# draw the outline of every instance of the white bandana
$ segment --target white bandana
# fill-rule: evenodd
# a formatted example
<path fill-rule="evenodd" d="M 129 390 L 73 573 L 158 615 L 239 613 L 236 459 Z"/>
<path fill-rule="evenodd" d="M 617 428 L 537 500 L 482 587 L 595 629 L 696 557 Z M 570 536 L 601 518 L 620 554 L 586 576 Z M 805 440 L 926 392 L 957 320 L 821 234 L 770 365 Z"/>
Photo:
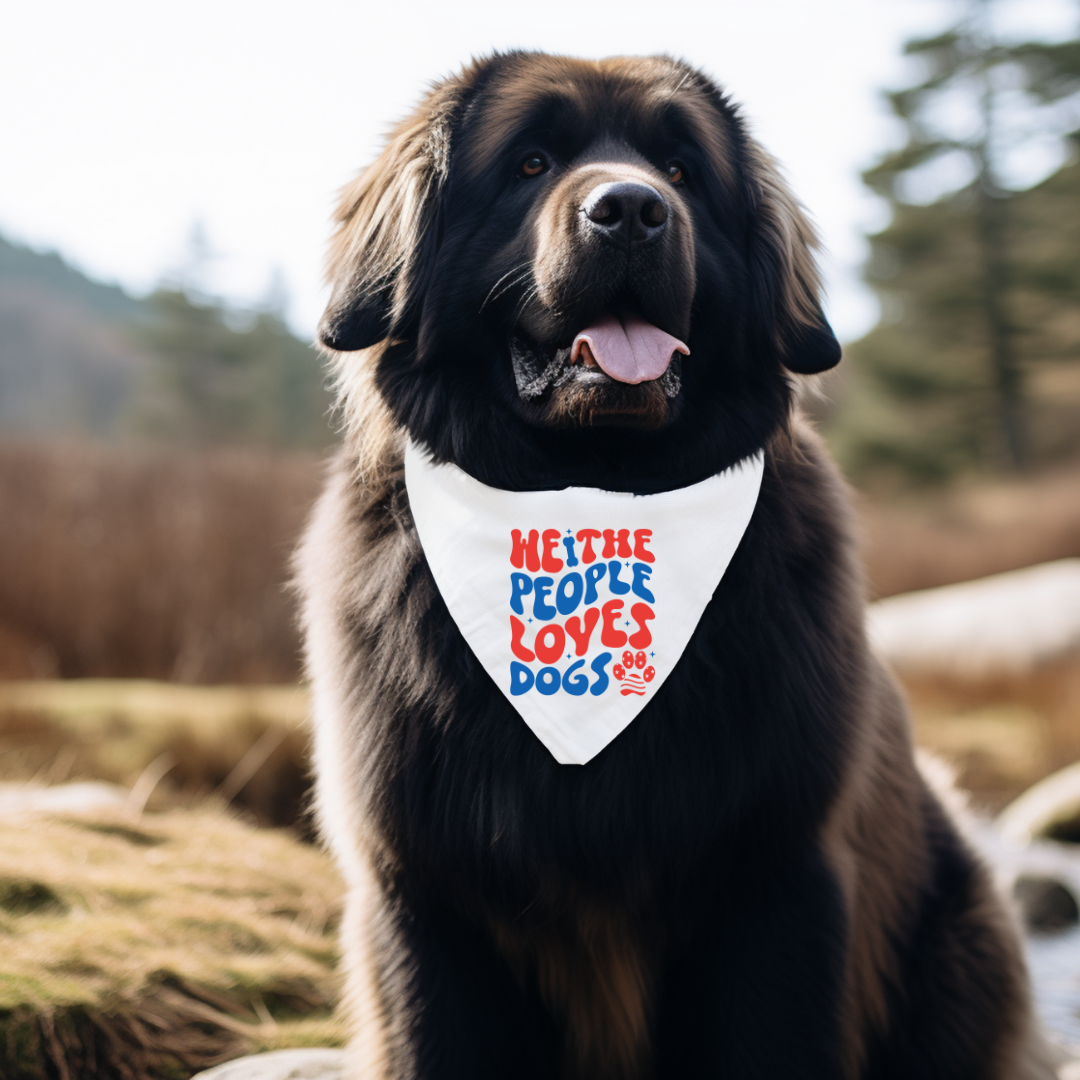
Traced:
<path fill-rule="evenodd" d="M 764 465 L 761 451 L 720 474 L 692 486 L 646 496 L 588 488 L 517 492 L 488 487 L 452 464 L 434 465 L 429 454 L 409 442 L 405 455 L 406 486 L 419 537 L 436 584 L 459 630 L 491 678 L 559 763 L 585 764 L 623 731 L 660 688 L 681 655 L 741 540 L 757 501 Z"/>

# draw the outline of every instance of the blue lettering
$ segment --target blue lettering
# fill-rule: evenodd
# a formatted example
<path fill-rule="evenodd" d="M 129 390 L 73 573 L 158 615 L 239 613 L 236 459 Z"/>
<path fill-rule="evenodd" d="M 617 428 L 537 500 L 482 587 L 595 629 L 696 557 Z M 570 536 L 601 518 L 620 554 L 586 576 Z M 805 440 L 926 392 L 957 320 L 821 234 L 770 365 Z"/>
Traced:
<path fill-rule="evenodd" d="M 652 575 L 652 567 L 645 563 L 637 562 L 633 564 L 633 577 L 632 588 L 634 593 L 650 604 L 655 602 L 654 594 L 646 587 L 645 581 Z"/>
<path fill-rule="evenodd" d="M 588 687 L 588 677 L 583 673 L 574 673 L 586 663 L 583 659 L 578 659 L 568 668 L 563 677 L 563 689 L 569 694 L 576 696 L 584 695 Z"/>
<path fill-rule="evenodd" d="M 549 696 L 555 694 L 559 690 L 561 679 L 560 673 L 558 669 L 552 666 L 548 666 L 540 669 L 536 677 L 536 687 L 539 692 L 545 696 Z"/>
<path fill-rule="evenodd" d="M 536 578 L 534 584 L 534 600 L 533 613 L 534 617 L 544 622 L 552 621 L 557 615 L 557 610 L 545 601 L 551 591 L 554 581 L 553 577 L 542 576 Z"/>
<path fill-rule="evenodd" d="M 580 574 L 573 572 L 563 576 L 560 580 L 556 592 L 556 606 L 559 614 L 566 616 L 572 614 L 579 606 L 584 590 L 584 583 Z"/>
<path fill-rule="evenodd" d="M 531 578 L 525 573 L 516 572 L 511 574 L 511 582 L 512 590 L 510 603 L 513 611 L 521 616 L 524 612 L 521 597 L 532 593 L 533 585 Z"/>
<path fill-rule="evenodd" d="M 568 536 L 561 539 L 567 551 L 566 566 L 571 567 L 578 565 L 579 561 L 574 552 L 575 538 L 572 536 Z"/>
<path fill-rule="evenodd" d="M 534 681 L 533 671 L 518 661 L 511 661 L 511 695 L 520 696 L 532 688 Z"/>
<path fill-rule="evenodd" d="M 596 586 L 598 582 L 604 575 L 607 569 L 605 564 L 601 563 L 596 563 L 585 570 L 586 591 L 584 602 L 586 606 L 591 605 L 597 601 L 598 597 Z"/>
<path fill-rule="evenodd" d="M 590 693 L 595 696 L 602 694 L 607 688 L 610 680 L 605 670 L 605 666 L 612 657 L 611 652 L 604 652 L 596 657 L 592 662 L 590 666 L 593 672 L 598 676 L 597 680 L 590 689 Z"/>
<path fill-rule="evenodd" d="M 630 584 L 619 580 L 619 575 L 622 568 L 620 562 L 616 560 L 612 560 L 609 564 L 609 588 L 612 594 L 621 595 L 628 593 L 630 590 Z"/>

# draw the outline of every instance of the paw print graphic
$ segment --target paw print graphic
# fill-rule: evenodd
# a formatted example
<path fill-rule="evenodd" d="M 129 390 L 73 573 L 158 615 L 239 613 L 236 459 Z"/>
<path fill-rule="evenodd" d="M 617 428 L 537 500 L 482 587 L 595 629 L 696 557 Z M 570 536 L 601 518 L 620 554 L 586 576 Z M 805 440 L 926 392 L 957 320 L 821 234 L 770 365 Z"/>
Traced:
<path fill-rule="evenodd" d="M 620 692 L 624 697 L 633 694 L 640 696 L 644 695 L 646 690 L 645 684 L 652 681 L 655 676 L 655 668 L 649 665 L 644 651 L 632 652 L 628 650 L 622 654 L 621 661 L 613 666 L 612 673 L 615 678 L 620 684 Z"/>

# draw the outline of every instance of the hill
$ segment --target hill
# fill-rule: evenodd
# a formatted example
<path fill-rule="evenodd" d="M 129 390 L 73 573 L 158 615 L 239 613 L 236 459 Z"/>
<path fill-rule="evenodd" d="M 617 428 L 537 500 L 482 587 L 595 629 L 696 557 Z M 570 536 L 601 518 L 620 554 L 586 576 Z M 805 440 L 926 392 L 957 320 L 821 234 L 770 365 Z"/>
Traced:
<path fill-rule="evenodd" d="M 183 444 L 323 448 L 333 440 L 328 418 L 330 403 L 318 357 L 310 345 L 294 336 L 274 311 L 240 311 L 214 299 L 164 287 L 145 298 L 134 298 L 116 286 L 94 282 L 54 254 L 41 254 L 0 239 L 0 434 L 157 440 Z"/>
<path fill-rule="evenodd" d="M 130 403 L 139 375 L 153 366 L 152 356 L 134 339 L 130 328 L 145 316 L 142 304 L 119 288 L 94 282 L 69 266 L 57 254 L 40 254 L 0 239 L 0 430 L 47 434 L 64 432 L 115 437 Z"/>

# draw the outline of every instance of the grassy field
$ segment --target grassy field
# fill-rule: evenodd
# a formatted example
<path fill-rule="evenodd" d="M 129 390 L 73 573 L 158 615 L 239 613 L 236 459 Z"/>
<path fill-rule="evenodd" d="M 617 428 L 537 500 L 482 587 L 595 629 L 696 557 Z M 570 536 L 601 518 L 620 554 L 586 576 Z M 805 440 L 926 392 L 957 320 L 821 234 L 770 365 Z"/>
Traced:
<path fill-rule="evenodd" d="M 327 857 L 303 838 L 308 696 L 296 687 L 194 687 L 144 681 L 75 680 L 0 683 L 0 783 L 0 793 L 10 796 L 20 783 L 44 784 L 91 778 L 113 781 L 129 792 L 125 804 L 95 813 L 5 814 L 0 829 L 0 1077 L 16 1080 L 182 1080 L 203 1067 L 257 1050 L 310 1045 L 339 1046 L 345 1035 L 332 1009 L 338 990 L 334 936 L 342 885 Z M 1055 729 L 1045 693 L 1017 685 L 1010 696 L 960 698 L 947 688 L 911 685 L 917 740 L 953 763 L 978 804 L 994 810 L 1055 767 Z M 291 829 L 252 827 L 278 819 Z"/>
<path fill-rule="evenodd" d="M 0 681 L 0 780 L 54 783 L 92 778 L 145 789 L 151 806 L 189 805 L 211 795 L 249 813 L 257 824 L 273 826 L 298 825 L 304 829 L 303 809 L 307 785 L 307 695 L 298 687 L 268 686 L 196 687 L 140 680 Z"/>
<path fill-rule="evenodd" d="M 900 493 L 882 491 L 857 494 L 856 501 L 870 592 L 877 598 L 969 580 L 1080 554 L 1080 464 L 1072 464 L 1035 476 L 991 481 L 972 479 L 946 489 Z"/>
<path fill-rule="evenodd" d="M 11 1080 L 80 1080 L 92 1077 L 128 1080 L 178 1080 L 212 1064 L 249 1052 L 295 1046 L 341 1044 L 342 1030 L 332 1011 L 337 992 L 335 933 L 341 885 L 326 855 L 280 830 L 254 829 L 221 810 L 202 808 L 138 814 L 120 810 L 68 816 L 10 816 L 0 824 L 0 936 L 4 941 L 0 980 L 0 1075 Z"/>
<path fill-rule="evenodd" d="M 55 783 L 96 778 L 143 791 L 150 808 L 189 806 L 211 797 L 247 815 L 251 823 L 292 827 L 300 836 L 311 836 L 305 811 L 308 785 L 307 693 L 300 687 L 247 686 L 196 687 L 137 680 L 0 681 L 0 781 Z M 1040 778 L 1080 756 L 1080 729 L 1076 722 L 1080 674 L 1070 665 L 1049 665 L 1033 677 L 998 678 L 982 686 L 909 678 L 906 686 L 919 744 L 948 759 L 956 767 L 960 781 L 987 809 L 997 809 Z"/>

